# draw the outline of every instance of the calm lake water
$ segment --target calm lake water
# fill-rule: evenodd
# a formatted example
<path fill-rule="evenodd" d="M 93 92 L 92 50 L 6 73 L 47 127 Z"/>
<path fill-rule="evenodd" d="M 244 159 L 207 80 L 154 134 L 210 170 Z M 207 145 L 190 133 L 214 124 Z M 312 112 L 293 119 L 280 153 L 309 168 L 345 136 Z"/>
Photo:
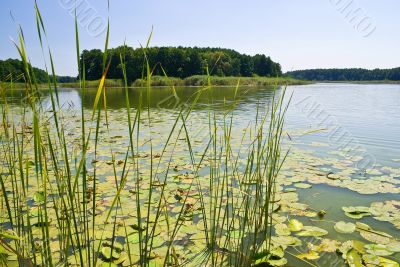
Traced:
<path fill-rule="evenodd" d="M 393 186 L 399 188 L 400 181 L 400 85 L 376 84 L 320 84 L 289 86 L 286 92 L 288 100 L 292 96 L 286 119 L 286 130 L 284 138 L 285 150 L 290 149 L 289 160 L 289 167 L 282 172 L 288 179 L 305 169 L 300 164 L 302 162 L 309 167 L 316 168 L 327 175 L 332 174 L 346 175 L 357 182 L 361 189 L 369 181 L 379 181 L 386 182 L 391 179 Z M 400 194 L 395 190 L 371 192 L 358 192 L 357 184 L 349 184 L 348 188 L 342 184 L 337 186 L 328 182 L 309 181 L 307 175 L 299 175 L 312 184 L 312 188 L 298 190 L 300 202 L 307 204 L 316 211 L 326 210 L 325 222 L 319 222 L 318 226 L 329 229 L 328 238 L 344 241 L 352 239 L 361 239 L 357 233 L 349 235 L 338 235 L 333 229 L 332 221 L 355 221 L 345 216 L 342 206 L 369 206 L 374 202 L 383 202 L 389 200 L 400 200 Z M 238 102 L 234 109 L 234 126 L 243 130 L 255 117 L 257 109 L 262 110 L 271 102 L 275 91 L 271 88 L 240 88 L 237 93 Z M 200 130 L 208 124 L 208 111 L 212 109 L 222 116 L 234 99 L 235 88 L 214 88 L 203 93 L 194 109 L 194 114 L 199 116 L 191 123 Z M 168 88 L 151 88 L 151 110 L 157 110 L 159 123 L 171 122 L 182 106 L 182 103 L 191 98 L 198 88 L 178 88 L 177 93 L 182 102 L 177 102 Z M 95 90 L 88 90 L 85 96 L 78 90 L 65 88 L 60 90 L 59 97 L 65 113 L 78 113 L 82 105 L 90 114 L 95 96 Z M 118 88 L 107 88 L 107 105 L 110 112 L 121 112 L 121 117 L 125 116 L 125 90 Z M 377 230 L 386 232 L 400 239 L 399 230 L 389 222 L 383 222 L 370 217 L 361 220 Z M 145 89 L 130 89 L 131 108 L 137 108 L 140 103 L 141 94 L 143 106 L 147 104 Z M 24 96 L 23 91 L 16 90 L 7 94 L 9 104 L 18 106 Z M 42 100 L 45 107 L 50 105 L 49 94 L 44 91 Z M 288 258 L 293 267 L 305 264 L 293 258 Z M 314 223 L 313 219 L 304 218 L 300 220 L 309 225 Z M 324 260 L 332 262 L 339 259 L 326 258 L 324 255 L 319 263 Z M 388 257 L 400 261 L 399 254 Z M 280 94 L 284 91 L 280 87 L 276 92 Z"/>
<path fill-rule="evenodd" d="M 312 150 L 318 155 L 323 155 L 341 148 L 362 148 L 366 152 L 358 156 L 365 156 L 369 159 L 359 163 L 360 169 L 369 168 L 375 166 L 370 161 L 378 165 L 386 165 L 399 168 L 398 162 L 392 160 L 400 158 L 400 85 L 376 84 L 319 84 L 297 86 L 289 86 L 286 93 L 288 97 L 292 96 L 286 119 L 288 134 L 298 145 L 306 148 L 318 141 L 329 146 L 312 146 Z M 250 119 L 254 119 L 257 106 L 261 109 L 270 102 L 273 95 L 273 88 L 241 88 L 238 92 L 239 103 L 235 108 L 235 118 L 237 123 L 247 124 Z M 211 91 L 204 92 L 199 99 L 195 112 L 205 112 L 210 107 L 215 110 L 224 110 L 224 101 L 228 102 L 234 100 L 235 88 L 216 88 Z M 60 90 L 59 96 L 61 105 L 67 110 L 80 110 L 82 105 L 90 111 L 94 100 L 96 91 L 92 89 L 87 90 L 85 99 L 79 90 L 66 88 Z M 164 109 L 168 112 L 176 112 L 182 107 L 172 96 L 170 88 L 152 88 L 151 99 L 151 109 Z M 111 110 L 125 109 L 125 90 L 119 88 L 107 89 L 107 107 Z M 141 93 L 144 107 L 147 103 L 145 90 L 131 89 L 130 94 L 131 107 L 137 108 Z M 199 89 L 193 88 L 177 88 L 177 94 L 184 103 Z M 8 102 L 19 105 L 24 96 L 24 91 L 8 92 Z M 50 108 L 50 100 L 48 93 L 44 92 L 43 103 Z M 291 133 L 304 133 L 293 139 Z M 282 91 L 281 87 L 278 92 Z"/>

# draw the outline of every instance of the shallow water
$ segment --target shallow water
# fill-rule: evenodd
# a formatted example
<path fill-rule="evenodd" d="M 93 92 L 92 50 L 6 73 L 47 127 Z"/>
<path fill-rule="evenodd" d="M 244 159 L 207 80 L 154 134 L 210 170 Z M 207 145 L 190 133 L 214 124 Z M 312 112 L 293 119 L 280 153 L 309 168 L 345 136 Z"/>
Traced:
<path fill-rule="evenodd" d="M 315 225 L 329 230 L 328 238 L 343 241 L 354 239 L 362 239 L 356 232 L 350 235 L 339 234 L 334 231 L 332 221 L 355 221 L 345 216 L 341 208 L 345 206 L 369 206 L 374 202 L 383 202 L 389 200 L 400 200 L 399 190 L 400 184 L 392 181 L 400 181 L 400 85 L 360 84 L 315 84 L 300 86 L 289 86 L 286 93 L 288 97 L 292 96 L 286 119 L 285 150 L 290 149 L 288 163 L 282 171 L 283 179 L 294 180 L 283 185 L 283 191 L 293 187 L 298 181 L 311 183 L 313 188 L 297 189 L 300 203 L 304 203 L 314 210 L 325 210 L 327 213 L 321 222 L 317 218 L 299 217 L 306 225 Z M 182 102 L 176 101 L 170 88 L 152 88 L 150 108 L 156 115 L 151 123 L 155 128 L 162 129 L 171 125 L 174 116 L 182 107 L 181 103 L 191 100 L 199 88 L 177 88 L 177 93 Z M 237 95 L 238 102 L 234 107 L 234 124 L 237 129 L 244 129 L 254 120 L 257 109 L 262 110 L 271 102 L 275 91 L 271 88 L 249 88 L 239 88 Z M 218 111 L 216 116 L 222 116 L 235 100 L 235 88 L 214 88 L 203 93 L 194 109 L 190 126 L 200 131 L 208 127 L 208 113 L 209 109 Z M 59 96 L 65 114 L 77 114 L 82 106 L 91 112 L 96 90 L 87 90 L 85 97 L 79 89 L 60 89 Z M 125 114 L 125 90 L 118 88 L 107 88 L 107 107 L 112 114 Z M 388 222 L 382 222 L 368 216 L 359 221 L 369 224 L 375 230 L 383 231 L 399 239 L 399 229 Z M 394 187 L 382 192 L 380 188 L 374 193 L 370 187 L 368 194 L 359 194 L 358 189 L 373 181 L 378 185 L 380 176 L 385 178 L 381 182 L 389 182 Z M 147 103 L 145 89 L 130 89 L 131 108 L 136 109 L 140 103 Z M 16 90 L 7 94 L 7 102 L 13 106 L 19 106 L 24 97 L 24 91 Z M 329 173 L 345 176 L 352 183 L 338 183 L 325 177 Z M 50 103 L 48 92 L 44 91 L 41 100 L 43 105 L 49 107 Z M 310 266 L 288 256 L 289 262 L 293 266 Z M 126 135 L 127 131 L 120 127 L 114 134 Z M 154 149 L 160 148 L 162 144 L 161 140 L 154 144 Z M 400 261 L 400 256 L 396 254 L 388 257 Z M 319 172 L 323 172 L 322 179 L 315 176 Z M 125 147 L 122 139 L 117 145 Z M 338 256 L 329 255 L 336 258 L 331 262 L 340 260 Z M 325 256 L 315 263 L 320 265 Z M 278 94 L 282 93 L 284 89 L 278 88 Z M 306 169 L 313 168 L 309 173 Z M 289 251 L 296 254 L 296 250 Z"/>

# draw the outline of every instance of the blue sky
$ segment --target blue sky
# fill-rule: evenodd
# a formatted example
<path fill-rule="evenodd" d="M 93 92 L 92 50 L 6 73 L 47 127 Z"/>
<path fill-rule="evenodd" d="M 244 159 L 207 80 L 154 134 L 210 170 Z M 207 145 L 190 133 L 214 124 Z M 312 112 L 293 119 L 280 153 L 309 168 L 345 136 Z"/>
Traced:
<path fill-rule="evenodd" d="M 251 0 L 247 1 L 227 0 L 169 0 L 137 1 L 127 0 L 110 0 L 110 18 L 111 24 L 110 47 L 120 46 L 126 38 L 127 45 L 136 47 L 145 42 L 153 25 L 154 31 L 151 45 L 164 46 L 206 46 L 230 48 L 249 54 L 264 53 L 280 63 L 285 71 L 299 69 L 341 67 L 387 68 L 400 66 L 400 18 L 398 14 L 400 7 L 400 1 L 396 0 L 309 0 L 305 1 L 285 0 Z M 38 0 L 48 35 L 48 42 L 55 58 L 56 72 L 62 75 L 77 75 L 74 32 L 74 20 L 69 8 L 74 6 L 74 0 Z M 19 57 L 9 37 L 16 39 L 16 24 L 10 16 L 10 12 L 24 30 L 29 56 L 33 65 L 43 67 L 43 58 L 37 38 L 33 0 L 0 0 L 0 59 Z M 81 49 L 104 48 L 105 33 L 100 34 L 108 15 L 106 0 L 76 0 L 82 10 L 87 11 L 88 17 L 80 16 L 80 27 Z"/>

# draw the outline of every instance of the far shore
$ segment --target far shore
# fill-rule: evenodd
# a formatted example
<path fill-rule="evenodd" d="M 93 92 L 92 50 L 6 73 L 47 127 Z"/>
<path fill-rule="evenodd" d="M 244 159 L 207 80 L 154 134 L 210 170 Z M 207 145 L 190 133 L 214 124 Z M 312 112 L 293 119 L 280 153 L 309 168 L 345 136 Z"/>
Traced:
<path fill-rule="evenodd" d="M 287 77 L 226 77 L 212 76 L 210 77 L 200 75 L 196 76 L 192 76 L 184 79 L 171 77 L 153 76 L 151 79 L 151 87 L 169 87 L 173 86 L 178 87 L 204 87 L 210 84 L 214 87 L 230 87 L 239 85 L 241 87 L 250 87 L 273 86 L 277 85 L 281 86 L 290 85 L 305 85 L 313 82 L 299 80 Z M 114 79 L 106 79 L 105 86 L 109 88 L 125 88 L 123 80 Z M 128 88 L 139 88 L 147 86 L 147 80 L 139 79 L 129 84 Z M 72 82 L 70 83 L 58 83 L 58 86 L 62 88 L 80 88 L 81 86 L 79 82 Z M 100 80 L 96 80 L 92 81 L 85 81 L 85 88 L 96 88 L 99 86 Z M 13 87 L 23 87 L 24 83 L 14 83 Z M 40 88 L 49 86 L 46 84 L 38 84 Z M 0 83 L 3 85 L 12 86 L 8 83 Z"/>
<path fill-rule="evenodd" d="M 230 87 L 239 85 L 241 87 L 251 87 L 274 86 L 306 85 L 310 84 L 323 83 L 358 84 L 400 84 L 400 81 L 386 80 L 356 81 L 316 81 L 300 80 L 287 77 L 222 77 L 212 76 L 210 78 L 211 86 L 217 88 Z M 188 87 L 199 88 L 208 86 L 209 80 L 207 76 L 193 76 L 185 79 L 175 78 L 169 78 L 158 76 L 153 76 L 151 82 L 151 86 L 159 88 L 178 87 Z M 125 88 L 122 80 L 110 79 L 106 79 L 105 86 L 109 88 Z M 146 80 L 138 79 L 130 84 L 127 88 L 142 88 L 147 86 Z M 0 82 L 0 87 L 22 89 L 25 85 L 22 83 L 15 83 L 11 84 L 6 82 Z M 59 83 L 57 84 L 59 88 L 68 88 L 79 89 L 80 85 L 79 82 L 74 82 L 70 83 Z M 99 80 L 93 81 L 85 81 L 85 88 L 91 89 L 99 86 Z M 38 89 L 48 89 L 48 84 L 38 84 Z"/>
<path fill-rule="evenodd" d="M 371 80 L 367 81 L 309 81 L 312 83 L 337 83 L 358 84 L 400 84 L 400 81 L 388 80 Z"/>
<path fill-rule="evenodd" d="M 208 76 L 197 76 L 192 76 L 184 79 L 171 77 L 153 76 L 151 79 L 151 86 L 156 87 L 169 87 L 173 86 L 178 87 L 202 87 L 207 86 L 210 84 L 214 87 L 230 87 L 238 85 L 242 87 L 249 86 L 257 87 L 261 86 L 290 85 L 301 85 L 310 84 L 311 82 L 294 79 L 286 77 L 223 77 L 213 76 L 209 77 Z M 124 87 L 123 80 L 106 79 L 105 86 L 115 88 Z M 138 88 L 147 86 L 147 81 L 143 79 L 139 79 L 129 84 L 129 88 Z M 64 83 L 60 85 L 63 87 L 76 88 L 80 87 L 79 83 Z M 93 87 L 97 88 L 99 81 L 86 81 L 86 87 L 89 88 Z"/>

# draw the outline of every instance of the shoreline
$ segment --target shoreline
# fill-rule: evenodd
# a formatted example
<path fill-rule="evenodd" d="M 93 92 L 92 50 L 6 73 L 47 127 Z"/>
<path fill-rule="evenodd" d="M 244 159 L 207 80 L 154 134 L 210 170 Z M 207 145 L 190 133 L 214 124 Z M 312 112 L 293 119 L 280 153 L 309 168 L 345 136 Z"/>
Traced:
<path fill-rule="evenodd" d="M 391 84 L 393 85 L 400 84 L 400 81 L 385 80 L 383 81 L 379 80 L 363 81 L 314 81 L 300 80 L 289 78 L 279 78 L 278 83 L 276 78 L 258 77 L 213 77 L 228 84 L 212 84 L 212 88 L 219 88 L 236 87 L 239 79 L 246 81 L 239 84 L 239 87 L 243 87 L 252 88 L 266 86 L 298 86 L 322 83 L 331 84 L 372 84 L 376 85 L 383 84 Z M 184 87 L 189 88 L 204 88 L 208 84 L 200 84 L 198 85 L 194 84 L 176 83 L 172 82 L 169 84 L 160 83 L 160 80 L 152 81 L 151 86 L 155 88 L 168 88 L 175 87 L 180 88 Z M 111 80 L 107 80 L 105 85 L 107 88 L 118 89 L 122 89 L 126 87 L 121 84 L 123 81 Z M 61 89 L 80 89 L 79 83 L 58 83 L 57 86 Z M 86 81 L 86 89 L 97 89 L 98 87 L 99 81 Z M 127 87 L 130 89 L 135 89 L 146 88 L 146 85 L 137 84 L 140 82 L 136 81 Z M 13 88 L 18 90 L 25 89 L 25 84 L 21 83 L 13 83 Z M 0 82 L 0 89 L 7 87 L 10 89 L 10 83 L 4 82 Z M 48 89 L 48 84 L 37 84 L 38 88 L 42 90 Z M 232 80 L 236 80 L 236 82 L 232 84 Z M 176 79 L 175 77 L 170 79 Z"/>
<path fill-rule="evenodd" d="M 350 84 L 400 84 L 400 81 L 390 80 L 372 80 L 368 81 L 310 81 L 313 83 L 330 83 L 335 84 L 333 83 Z"/>
<path fill-rule="evenodd" d="M 188 87 L 199 88 L 208 86 L 210 80 L 212 87 L 235 87 L 239 84 L 240 87 L 251 87 L 272 86 L 279 85 L 277 86 L 292 85 L 303 85 L 312 84 L 312 82 L 294 79 L 287 77 L 280 77 L 276 78 L 268 77 L 220 77 L 214 76 L 210 77 L 204 76 L 193 76 L 183 79 L 158 76 L 153 76 L 151 80 L 151 86 L 160 88 L 167 87 Z M 109 88 L 125 88 L 123 81 L 114 79 L 106 79 L 105 86 Z M 147 86 L 147 80 L 139 79 L 129 84 L 128 88 L 142 88 Z M 73 82 L 71 83 L 58 83 L 57 85 L 61 88 L 80 88 L 80 82 Z M 93 81 L 85 81 L 85 88 L 98 88 L 100 80 L 95 80 Z M 24 83 L 14 83 L 13 87 L 24 87 Z M 48 88 L 48 84 L 38 84 L 38 87 Z M 0 86 L 11 86 L 11 83 L 0 83 Z"/>
<path fill-rule="evenodd" d="M 210 78 L 212 87 L 235 87 L 239 84 L 240 87 L 253 87 L 283 85 L 303 85 L 312 84 L 312 82 L 294 79 L 286 77 L 273 78 L 269 77 L 220 77 L 214 76 Z M 208 86 L 208 76 L 193 76 L 183 79 L 157 76 L 153 76 L 151 82 L 152 87 L 166 88 L 171 87 L 188 87 L 199 88 Z M 112 80 L 110 79 L 105 82 L 106 87 L 119 88 L 125 88 L 121 80 Z M 128 88 L 142 88 L 147 86 L 147 80 L 139 79 L 129 84 Z M 86 88 L 97 88 L 99 81 L 88 81 L 86 84 Z M 79 83 L 65 83 L 59 85 L 63 87 L 79 88 Z"/>

